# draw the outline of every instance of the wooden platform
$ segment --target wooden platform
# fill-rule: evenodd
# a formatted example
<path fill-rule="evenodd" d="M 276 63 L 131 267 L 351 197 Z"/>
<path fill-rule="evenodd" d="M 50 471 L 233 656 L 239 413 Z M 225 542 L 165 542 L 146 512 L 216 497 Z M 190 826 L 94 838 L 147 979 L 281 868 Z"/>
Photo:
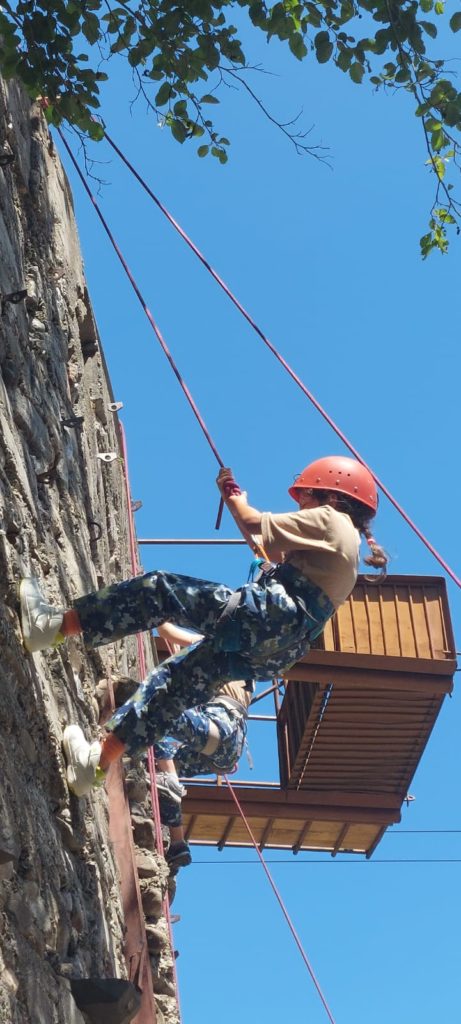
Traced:
<path fill-rule="evenodd" d="M 360 579 L 352 595 L 326 627 L 320 647 L 312 651 L 286 674 L 288 683 L 278 722 L 279 750 L 282 787 L 388 793 L 403 800 L 427 742 L 446 694 L 451 692 L 456 661 L 444 579 L 392 576 L 379 585 Z"/>
<path fill-rule="evenodd" d="M 299 792 L 283 790 L 278 786 L 232 783 L 260 849 L 266 848 L 290 850 L 294 853 L 304 850 L 316 851 L 360 853 L 370 856 L 388 825 L 400 821 L 400 806 L 397 800 L 386 795 L 336 792 L 323 793 L 305 791 Z M 227 786 L 208 783 L 189 783 L 188 795 L 183 804 L 186 836 L 190 843 L 219 847 L 253 847 L 252 843 Z"/>
<path fill-rule="evenodd" d="M 440 578 L 393 576 L 378 584 L 360 576 L 353 593 L 327 626 L 318 646 L 286 673 L 286 691 L 277 722 L 281 786 L 237 783 L 235 787 L 258 843 L 269 848 L 363 853 L 370 856 L 389 824 L 400 821 L 400 809 L 447 692 L 451 692 L 456 664 L 453 638 L 444 580 Z M 208 784 L 191 784 L 184 807 L 188 841 L 221 847 L 251 845 L 227 787 Z"/>

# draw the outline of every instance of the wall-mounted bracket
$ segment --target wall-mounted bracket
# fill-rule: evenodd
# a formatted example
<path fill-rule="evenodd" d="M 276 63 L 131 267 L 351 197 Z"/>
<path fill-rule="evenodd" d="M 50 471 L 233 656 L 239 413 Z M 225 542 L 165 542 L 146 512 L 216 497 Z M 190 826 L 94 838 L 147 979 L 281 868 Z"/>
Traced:
<path fill-rule="evenodd" d="M 117 459 L 117 452 L 98 452 L 96 457 L 102 461 L 107 463 L 111 463 Z"/>

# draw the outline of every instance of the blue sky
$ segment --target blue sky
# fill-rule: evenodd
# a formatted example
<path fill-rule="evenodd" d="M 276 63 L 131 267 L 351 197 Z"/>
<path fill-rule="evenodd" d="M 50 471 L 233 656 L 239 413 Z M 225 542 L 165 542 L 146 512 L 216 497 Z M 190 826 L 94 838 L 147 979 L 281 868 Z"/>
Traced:
<path fill-rule="evenodd" d="M 458 574 L 461 483 L 459 444 L 459 243 L 454 235 L 449 256 L 420 261 L 418 239 L 425 231 L 433 191 L 420 128 L 405 94 L 383 97 L 310 59 L 300 66 L 277 44 L 266 46 L 256 35 L 250 53 L 277 76 L 255 76 L 254 82 L 275 115 L 286 121 L 302 109 L 300 124 L 313 127 L 311 140 L 330 146 L 332 169 L 296 153 L 246 96 L 226 89 L 213 113 L 232 142 L 229 164 L 197 159 L 193 148 L 179 147 L 139 103 L 129 112 L 131 85 L 120 66 L 105 93 L 103 111 L 109 131 L 329 412 Z M 267 852 L 271 868 L 338 1024 L 427 1024 L 459 1017 L 461 999 L 459 975 L 460 863 L 461 839 L 459 764 L 460 703 L 456 694 L 446 702 L 410 790 L 416 798 L 379 846 L 372 861 Z M 341 444 L 124 169 L 102 145 L 95 150 L 106 185 L 100 203 L 224 458 L 256 506 L 278 512 L 290 507 L 286 491 L 295 473 L 314 457 L 343 450 Z M 217 505 L 216 464 L 89 203 L 70 169 L 89 286 L 117 400 L 123 401 L 133 496 L 144 503 L 136 518 L 138 536 L 213 536 Z M 184 1022 L 192 1024 L 219 1018 L 221 1024 L 261 1017 L 268 1024 L 285 1019 L 325 1021 L 325 1014 L 254 854 L 194 849 L 194 865 L 181 873 L 174 911 L 182 916 L 175 929 Z M 142 548 L 145 570 L 158 566 L 238 585 L 247 577 L 249 556 L 245 549 Z M 441 575 L 439 566 L 384 498 L 374 532 L 392 555 L 392 572 Z M 257 778 L 276 776 L 275 744 L 270 726 L 255 723 L 249 738 Z M 453 619 L 459 638 L 460 592 L 448 582 Z M 229 517 L 224 516 L 222 536 L 237 536 Z"/>

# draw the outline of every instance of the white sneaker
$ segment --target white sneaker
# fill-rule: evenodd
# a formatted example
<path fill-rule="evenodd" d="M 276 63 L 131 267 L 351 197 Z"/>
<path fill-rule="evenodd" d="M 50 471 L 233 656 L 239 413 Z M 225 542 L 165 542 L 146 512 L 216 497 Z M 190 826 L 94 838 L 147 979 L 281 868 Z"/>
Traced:
<path fill-rule="evenodd" d="M 32 653 L 52 646 L 56 642 L 63 619 L 63 610 L 48 604 L 42 593 L 37 580 L 31 576 L 22 580 L 20 586 L 20 600 L 21 624 L 24 645 L 27 650 Z"/>
<path fill-rule="evenodd" d="M 168 772 L 156 772 L 156 787 L 159 793 L 169 798 L 170 801 L 179 805 L 183 797 L 187 796 L 187 791 L 175 774 Z"/>
<path fill-rule="evenodd" d="M 63 736 L 63 747 L 67 765 L 67 782 L 70 790 L 78 797 L 87 795 L 93 786 L 102 784 L 105 776 L 99 766 L 99 761 L 101 753 L 101 744 L 97 741 L 88 744 L 80 727 L 76 725 L 70 725 L 65 728 Z"/>

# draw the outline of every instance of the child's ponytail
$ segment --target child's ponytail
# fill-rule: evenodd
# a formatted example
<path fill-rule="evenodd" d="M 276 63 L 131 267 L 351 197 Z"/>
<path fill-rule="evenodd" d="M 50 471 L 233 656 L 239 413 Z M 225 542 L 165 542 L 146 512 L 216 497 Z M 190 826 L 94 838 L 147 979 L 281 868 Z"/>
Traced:
<path fill-rule="evenodd" d="M 382 579 L 386 574 L 386 568 L 389 560 L 385 551 L 377 542 L 373 535 L 369 524 L 374 515 L 373 511 L 358 500 L 336 491 L 332 492 L 325 490 L 316 489 L 314 493 L 321 504 L 330 504 L 339 511 L 348 514 L 357 530 L 365 539 L 370 549 L 370 555 L 364 558 L 364 564 L 382 570 L 377 579 Z"/>
<path fill-rule="evenodd" d="M 385 551 L 377 542 L 373 536 L 370 527 L 367 525 L 363 525 L 360 531 L 366 540 L 371 552 L 369 556 L 364 558 L 365 564 L 382 570 L 384 576 L 388 561 L 388 557 Z"/>

